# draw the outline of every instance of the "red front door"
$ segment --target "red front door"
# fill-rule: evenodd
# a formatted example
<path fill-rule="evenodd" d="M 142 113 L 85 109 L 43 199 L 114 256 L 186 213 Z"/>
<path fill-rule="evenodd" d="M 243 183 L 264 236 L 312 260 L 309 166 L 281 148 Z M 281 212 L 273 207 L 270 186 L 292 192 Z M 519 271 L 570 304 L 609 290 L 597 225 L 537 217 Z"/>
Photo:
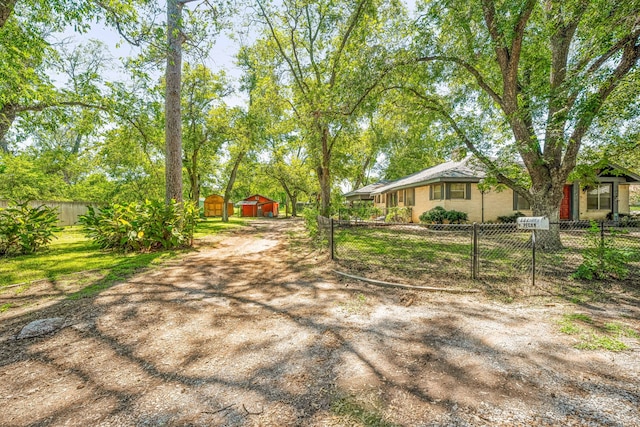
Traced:
<path fill-rule="evenodd" d="M 571 209 L 572 189 L 572 185 L 565 185 L 563 189 L 563 197 L 561 202 L 560 211 L 560 220 L 571 220 Z"/>

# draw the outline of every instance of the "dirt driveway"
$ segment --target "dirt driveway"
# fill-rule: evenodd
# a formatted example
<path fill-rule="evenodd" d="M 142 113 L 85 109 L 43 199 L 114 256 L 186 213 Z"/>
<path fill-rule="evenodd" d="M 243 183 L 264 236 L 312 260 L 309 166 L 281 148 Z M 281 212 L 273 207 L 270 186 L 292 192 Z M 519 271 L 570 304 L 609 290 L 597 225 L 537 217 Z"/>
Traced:
<path fill-rule="evenodd" d="M 93 297 L 74 301 L 55 297 L 18 313 L 0 313 L 0 425 L 5 426 L 160 426 L 343 426 L 362 425 L 385 426 L 607 425 L 626 426 L 640 425 L 640 347 L 636 338 L 628 340 L 631 350 L 617 352 L 576 350 L 574 337 L 559 332 L 558 320 L 566 313 L 585 313 L 597 322 L 620 319 L 640 331 L 640 302 L 628 298 L 609 305 L 580 306 L 546 301 L 505 304 L 476 295 L 410 292 L 337 279 L 327 259 L 315 252 L 301 236 L 301 223 L 288 220 L 259 221 L 221 240 L 211 240 L 196 251 L 159 268 L 144 272 Z M 29 320 L 55 316 L 64 317 L 66 327 L 50 335 L 16 340 L 15 336 Z"/>

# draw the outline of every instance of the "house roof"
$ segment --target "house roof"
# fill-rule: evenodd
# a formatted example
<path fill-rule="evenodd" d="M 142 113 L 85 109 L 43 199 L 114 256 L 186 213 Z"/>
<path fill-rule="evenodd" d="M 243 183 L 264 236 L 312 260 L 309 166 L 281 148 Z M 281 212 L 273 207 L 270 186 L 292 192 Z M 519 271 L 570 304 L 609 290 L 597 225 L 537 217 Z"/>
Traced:
<path fill-rule="evenodd" d="M 371 199 L 371 192 L 376 189 L 382 186 L 386 185 L 391 182 L 387 180 L 382 180 L 375 183 L 370 184 L 364 187 L 363 187 L 344 194 L 342 195 L 348 199 L 362 200 L 365 199 Z"/>
<path fill-rule="evenodd" d="M 267 201 L 260 202 L 261 204 L 264 203 L 269 203 L 274 202 L 272 203 L 277 203 L 277 201 L 273 200 L 259 194 L 254 194 L 242 200 L 243 201 L 251 201 L 256 200 L 256 196 L 257 197 L 260 199 L 264 199 Z M 243 203 L 246 204 L 252 204 L 250 203 Z"/>
<path fill-rule="evenodd" d="M 383 185 L 378 185 L 370 191 L 367 186 L 344 195 L 347 197 L 352 194 L 360 194 L 366 190 L 372 195 L 382 194 L 391 191 L 395 191 L 403 189 L 417 187 L 439 182 L 471 182 L 475 183 L 479 182 L 486 177 L 485 167 L 478 160 L 471 156 L 469 156 L 464 159 L 459 161 L 449 161 L 423 170 Z M 602 170 L 600 176 L 609 176 L 610 174 L 624 178 L 627 183 L 636 184 L 640 184 L 640 175 L 634 173 L 629 170 L 612 163 L 609 163 L 608 167 Z"/>
<path fill-rule="evenodd" d="M 640 184 L 640 175 L 637 174 L 625 168 L 613 163 L 609 163 L 607 167 L 600 171 L 599 176 L 618 176 L 624 178 L 627 183 L 636 184 Z"/>
<path fill-rule="evenodd" d="M 485 177 L 486 173 L 482 167 L 474 162 L 471 157 L 467 157 L 460 161 L 449 161 L 421 171 L 379 187 L 372 191 L 371 194 L 381 194 L 390 191 L 421 186 L 436 182 L 478 182 Z"/>

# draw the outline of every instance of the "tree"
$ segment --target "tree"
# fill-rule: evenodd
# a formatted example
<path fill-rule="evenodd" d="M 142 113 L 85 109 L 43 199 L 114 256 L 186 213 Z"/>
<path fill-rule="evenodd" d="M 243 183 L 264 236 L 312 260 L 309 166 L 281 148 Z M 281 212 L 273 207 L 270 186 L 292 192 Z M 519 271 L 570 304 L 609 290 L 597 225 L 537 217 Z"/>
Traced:
<path fill-rule="evenodd" d="M 214 74 L 207 68 L 202 65 L 191 66 L 187 63 L 185 66 L 182 92 L 183 114 L 182 118 L 183 136 L 183 164 L 187 172 L 189 187 L 189 196 L 192 201 L 197 203 L 200 197 L 201 177 L 206 170 L 211 168 L 211 161 L 217 154 L 226 137 L 224 128 L 228 125 L 220 122 L 220 118 L 228 119 L 224 114 L 226 110 L 222 104 L 222 98 L 230 92 L 224 73 Z M 215 112 L 216 108 L 221 111 Z"/>
<path fill-rule="evenodd" d="M 523 0 L 512 2 L 492 0 L 469 2 L 436 1 L 423 4 L 416 40 L 420 63 L 426 64 L 420 87 L 411 89 L 423 102 L 423 107 L 439 114 L 443 122 L 452 128 L 468 150 L 476 156 L 500 182 L 515 190 L 531 203 L 534 215 L 547 215 L 553 223 L 559 221 L 559 208 L 564 186 L 594 123 L 620 89 L 637 77 L 640 29 L 640 10 L 638 1 L 622 2 L 612 0 L 590 1 Z M 514 162 L 514 154 L 521 158 L 530 180 L 528 188 L 507 173 L 504 165 Z M 557 231 L 542 242 L 549 248 L 559 247 L 560 243 Z M 500 154 L 498 162 L 491 158 Z"/>
<path fill-rule="evenodd" d="M 165 200 L 168 205 L 173 200 L 182 203 L 182 132 L 181 109 L 181 82 L 182 60 L 182 44 L 185 40 L 182 30 L 182 10 L 184 2 L 176 0 L 167 0 L 167 42 L 168 48 L 166 62 L 165 85 L 166 83 L 165 100 L 165 180 L 166 189 Z"/>
<path fill-rule="evenodd" d="M 313 170 L 308 160 L 308 156 L 302 140 L 293 136 L 287 138 L 285 134 L 285 138 L 268 138 L 269 152 L 271 160 L 265 167 L 263 172 L 263 176 L 272 178 L 285 192 L 287 196 L 287 200 L 291 205 L 291 213 L 293 217 L 297 216 L 297 203 L 301 195 L 312 193 L 313 183 L 311 182 L 313 175 Z"/>
<path fill-rule="evenodd" d="M 321 213 L 328 216 L 330 212 L 332 177 L 332 157 L 336 144 L 340 145 L 341 131 L 346 123 L 355 120 L 365 106 L 370 105 L 372 93 L 392 67 L 390 53 L 393 47 L 397 20 L 404 12 L 397 3 L 372 0 L 360 0 L 353 2 L 338 0 L 327 0 L 312 2 L 283 1 L 280 10 L 269 10 L 265 2 L 258 0 L 258 16 L 264 22 L 266 34 L 264 40 L 259 42 L 258 49 L 263 56 L 262 62 L 273 65 L 283 87 L 282 96 L 286 97 L 292 108 L 307 142 L 310 158 L 314 164 L 321 191 Z"/>

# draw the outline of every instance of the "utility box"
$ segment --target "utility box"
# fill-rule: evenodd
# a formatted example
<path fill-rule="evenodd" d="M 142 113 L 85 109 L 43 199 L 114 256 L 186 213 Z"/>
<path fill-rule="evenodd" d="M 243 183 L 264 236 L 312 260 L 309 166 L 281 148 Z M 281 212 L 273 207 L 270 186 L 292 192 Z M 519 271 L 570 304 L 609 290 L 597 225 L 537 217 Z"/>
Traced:
<path fill-rule="evenodd" d="M 548 217 L 521 217 L 517 218 L 517 228 L 527 230 L 549 230 L 549 221 Z"/>

